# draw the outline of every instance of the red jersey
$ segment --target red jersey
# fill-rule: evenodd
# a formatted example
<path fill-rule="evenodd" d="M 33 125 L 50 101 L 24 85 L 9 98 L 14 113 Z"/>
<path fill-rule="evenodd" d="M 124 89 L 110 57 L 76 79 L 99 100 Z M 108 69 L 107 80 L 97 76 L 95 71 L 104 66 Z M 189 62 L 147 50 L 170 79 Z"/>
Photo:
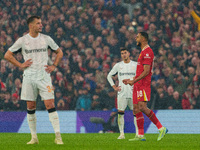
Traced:
<path fill-rule="evenodd" d="M 140 80 L 136 83 L 133 85 L 141 86 L 139 85 L 144 86 L 150 86 L 151 84 L 152 69 L 153 65 L 154 55 L 153 50 L 148 46 L 146 47 L 144 47 L 139 56 L 137 63 L 137 68 L 136 75 L 135 79 L 136 78 L 144 71 L 144 66 L 142 65 L 150 65 L 150 71 L 148 75 L 144 78 Z"/>

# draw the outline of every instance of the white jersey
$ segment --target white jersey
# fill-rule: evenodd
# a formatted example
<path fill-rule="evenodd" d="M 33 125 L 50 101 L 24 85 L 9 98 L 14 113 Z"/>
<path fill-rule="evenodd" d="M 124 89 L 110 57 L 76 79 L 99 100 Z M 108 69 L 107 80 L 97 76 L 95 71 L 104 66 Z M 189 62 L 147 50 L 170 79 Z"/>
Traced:
<path fill-rule="evenodd" d="M 15 52 L 21 49 L 22 54 L 25 61 L 29 59 L 32 59 L 32 65 L 24 70 L 24 74 L 25 76 L 35 80 L 39 80 L 43 79 L 46 75 L 50 76 L 50 74 L 47 74 L 47 73 L 44 66 L 47 65 L 48 59 L 48 47 L 49 45 L 52 50 L 57 50 L 59 47 L 50 36 L 49 36 L 39 33 L 39 35 L 35 38 L 32 37 L 28 34 L 24 35 L 24 36 L 19 38 L 9 49 L 11 52 Z"/>
<path fill-rule="evenodd" d="M 107 77 L 108 80 L 111 86 L 115 85 L 114 80 L 113 82 L 112 76 L 116 75 L 116 74 L 118 75 L 119 85 L 117 85 L 121 87 L 121 91 L 118 92 L 118 97 L 120 94 L 120 97 L 132 98 L 133 88 L 133 86 L 127 85 L 125 85 L 122 81 L 122 80 L 127 79 L 133 78 L 136 74 L 137 62 L 133 61 L 131 61 L 128 63 L 124 63 L 124 61 L 122 61 L 120 62 L 115 64 L 111 71 L 109 73 Z"/>

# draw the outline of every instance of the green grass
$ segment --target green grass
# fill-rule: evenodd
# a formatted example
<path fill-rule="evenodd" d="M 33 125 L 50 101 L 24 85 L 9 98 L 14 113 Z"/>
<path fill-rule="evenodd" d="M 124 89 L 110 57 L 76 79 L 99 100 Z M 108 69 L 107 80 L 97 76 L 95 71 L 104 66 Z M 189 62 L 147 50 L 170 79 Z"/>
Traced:
<path fill-rule="evenodd" d="M 61 149 L 66 150 L 68 149 L 73 150 L 127 150 L 131 149 L 136 150 L 175 150 L 179 149 L 184 150 L 196 150 L 200 149 L 200 134 L 167 134 L 162 141 L 157 142 L 158 134 L 145 134 L 147 141 L 143 141 L 131 142 L 128 141 L 129 138 L 132 138 L 136 135 L 132 134 L 125 134 L 126 139 L 122 140 L 117 140 L 118 134 L 113 133 L 97 134 L 62 134 L 64 145 L 54 145 L 54 134 L 38 134 L 39 144 L 37 145 L 25 145 L 30 139 L 30 134 L 12 133 L 0 133 L 0 150 L 30 150 L 34 149 L 41 150 L 57 150 Z"/>

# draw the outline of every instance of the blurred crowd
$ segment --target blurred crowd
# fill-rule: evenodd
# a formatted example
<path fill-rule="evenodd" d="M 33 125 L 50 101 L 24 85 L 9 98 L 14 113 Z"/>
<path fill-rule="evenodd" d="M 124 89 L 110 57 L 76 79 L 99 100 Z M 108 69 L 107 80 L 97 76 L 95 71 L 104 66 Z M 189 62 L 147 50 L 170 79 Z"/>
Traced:
<path fill-rule="evenodd" d="M 106 79 L 108 73 L 115 64 L 120 61 L 120 47 L 125 47 L 129 49 L 131 53 L 131 59 L 136 61 L 140 52 L 140 48 L 136 46 L 135 38 L 138 32 L 144 31 L 149 34 L 149 45 L 153 49 L 155 56 L 154 66 L 152 80 L 152 93 L 151 100 L 148 104 L 151 109 L 200 109 L 200 95 L 199 91 L 200 79 L 199 59 L 200 53 L 200 1 L 196 0 L 184 1 L 186 0 L 17 0 L 13 1 L 9 0 L 0 0 L 0 58 L 1 62 L 0 71 L 0 111 L 26 110 L 26 103 L 20 100 L 20 95 L 23 70 L 14 66 L 3 59 L 3 56 L 10 46 L 21 36 L 28 33 L 28 28 L 25 20 L 32 15 L 36 15 L 41 16 L 43 25 L 43 33 L 52 37 L 63 51 L 64 56 L 56 70 L 51 75 L 55 92 L 55 103 L 58 110 L 110 110 L 116 106 L 116 93 L 109 84 Z M 56 54 L 49 49 L 49 64 L 53 63 Z M 38 97 L 37 104 L 37 109 L 41 110 L 45 109 L 43 102 L 40 101 L 40 97 Z M 23 62 L 22 54 L 19 52 L 14 55 L 18 61 Z M 117 76 L 114 79 L 117 85 Z"/>

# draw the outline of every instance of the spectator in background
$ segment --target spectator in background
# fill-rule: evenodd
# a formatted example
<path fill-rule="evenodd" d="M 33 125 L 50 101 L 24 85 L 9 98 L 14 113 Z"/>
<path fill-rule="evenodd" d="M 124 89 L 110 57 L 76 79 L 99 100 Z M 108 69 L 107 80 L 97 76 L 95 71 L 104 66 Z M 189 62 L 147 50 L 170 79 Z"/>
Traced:
<path fill-rule="evenodd" d="M 6 87 L 8 92 L 11 93 L 12 93 L 12 89 L 14 85 L 13 82 L 13 74 L 11 73 L 10 72 L 6 80 Z"/>
<path fill-rule="evenodd" d="M 0 91 L 1 93 L 6 91 L 7 90 L 5 85 L 2 81 L 2 77 L 0 75 Z"/>
<path fill-rule="evenodd" d="M 183 95 L 183 94 L 187 88 L 189 84 L 193 83 L 192 82 L 193 76 L 193 74 L 190 75 L 188 79 L 185 79 L 183 75 L 182 75 L 180 71 L 176 71 L 176 74 L 174 75 L 171 73 L 169 77 L 170 77 L 170 82 L 173 86 L 175 91 L 179 91 L 177 92 L 181 95 Z"/>
<path fill-rule="evenodd" d="M 16 40 L 28 31 L 25 18 L 34 14 L 40 14 L 44 20 L 43 25 L 44 26 L 43 33 L 51 35 L 64 52 L 64 63 L 60 63 L 56 70 L 52 75 L 53 82 L 58 86 L 57 72 L 61 72 L 64 81 L 60 89 L 63 95 L 66 91 L 68 80 L 74 84 L 74 91 L 84 86 L 86 78 L 84 74 L 93 73 L 96 77 L 96 82 L 108 90 L 108 85 L 104 78 L 116 60 L 120 58 L 117 54 L 120 47 L 127 47 L 132 50 L 134 60 L 137 60 L 138 55 L 138 49 L 135 45 L 135 32 L 147 31 L 152 38 L 149 43 L 154 50 L 158 66 L 155 66 L 155 85 L 160 84 L 160 78 L 165 77 L 166 86 L 173 85 L 174 89 L 179 91 L 183 94 L 186 90 L 183 80 L 189 81 L 190 75 L 188 67 L 192 67 L 197 71 L 195 63 L 196 58 L 199 58 L 199 52 L 198 47 L 200 47 L 200 39 L 198 17 L 199 19 L 200 1 L 183 1 L 179 3 L 178 1 L 160 1 L 156 0 L 150 1 L 143 0 L 143 1 L 130 0 L 130 3 L 124 0 L 100 1 L 86 1 L 86 4 L 79 1 L 73 2 L 73 0 L 67 1 L 52 1 L 46 2 L 42 0 L 34 1 L 24 1 L 22 4 L 19 0 L 12 3 L 1 0 L 2 6 L 5 6 L 4 9 L 0 9 L 0 14 L 3 14 L 0 20 L 0 26 L 2 30 L 0 33 L 0 58 L 3 58 L 6 49 Z M 22 82 L 22 69 L 14 67 L 2 59 L 1 69 L 0 74 L 3 74 L 1 81 L 6 87 L 3 92 L 11 91 L 12 83 L 18 78 Z M 176 78 L 175 70 L 180 70 L 183 79 L 177 84 L 170 83 L 169 76 L 172 72 Z M 196 75 L 193 84 L 195 87 L 200 85 L 200 75 Z M 95 61 L 96 50 L 97 46 L 104 50 L 97 54 L 102 57 Z M 49 59 L 55 60 L 55 55 L 49 50 Z M 18 61 L 23 62 L 22 58 L 18 53 L 16 56 Z M 80 76 L 81 81 L 74 77 L 78 72 Z M 75 103 L 77 99 L 76 95 L 72 102 Z M 84 61 L 83 53 L 85 53 L 86 60 Z M 76 108 L 73 103 L 72 109 Z M 45 109 L 44 106 L 38 109 Z M 52 65 L 52 60 L 48 62 Z M 165 52 L 161 55 L 160 51 Z M 9 74 L 12 74 L 12 80 Z M 183 90 L 178 90 L 179 88 Z"/>
<path fill-rule="evenodd" d="M 61 89 L 56 89 L 55 92 L 55 105 L 58 110 L 64 110 L 65 108 L 65 100 L 64 102 L 62 94 L 60 90 Z"/>
<path fill-rule="evenodd" d="M 192 106 L 193 104 L 193 109 L 200 109 L 200 93 L 198 88 L 194 88 L 193 94 L 194 98 L 193 96 L 193 101 Z"/>
<path fill-rule="evenodd" d="M 173 99 L 168 99 L 168 109 L 171 109 L 169 110 L 174 109 L 182 109 L 181 100 L 181 99 L 180 95 L 178 91 L 175 91 L 173 94 Z"/>
<path fill-rule="evenodd" d="M 115 18 L 118 14 L 122 14 L 122 16 L 127 13 L 127 9 L 124 8 L 121 4 L 121 0 L 116 0 L 115 2 L 115 6 L 113 8 L 113 14 Z"/>
<path fill-rule="evenodd" d="M 188 87 L 184 94 L 182 96 L 182 108 L 185 109 L 192 109 L 194 108 L 193 104 L 194 106 L 195 102 L 193 99 L 193 95 L 192 88 L 190 87 Z"/>
<path fill-rule="evenodd" d="M 173 99 L 173 95 L 174 91 L 173 86 L 170 85 L 167 89 L 167 96 L 166 94 L 167 100 Z M 166 104 L 167 107 L 168 103 L 168 101 Z"/>
<path fill-rule="evenodd" d="M 82 89 L 82 93 L 78 98 L 76 104 L 76 110 L 84 111 L 91 110 L 91 100 L 92 102 L 90 94 L 88 94 L 88 90 L 85 88 Z"/>
<path fill-rule="evenodd" d="M 115 107 L 116 95 L 116 93 L 113 88 L 111 89 L 109 89 L 108 92 L 107 96 L 104 97 L 104 99 L 102 99 L 102 103 L 103 107 L 102 105 L 102 110 L 107 111 L 105 110 L 110 110 Z"/>
<path fill-rule="evenodd" d="M 5 66 L 1 66 L 0 71 L 0 75 L 2 80 L 5 81 L 6 81 L 8 75 L 8 71 L 6 71 L 6 67 Z"/>
<path fill-rule="evenodd" d="M 11 102 L 11 94 L 9 92 L 5 92 L 5 93 L 1 101 L 4 103 L 2 103 L 3 111 L 10 111 L 10 105 L 9 105 Z"/>
<path fill-rule="evenodd" d="M 71 82 L 67 84 L 67 86 L 66 90 L 63 94 L 63 99 L 66 100 L 65 106 L 66 104 L 68 109 L 69 110 L 74 110 L 76 105 L 74 98 L 75 98 L 75 92 L 76 92 L 74 88 L 72 83 Z"/>
<path fill-rule="evenodd" d="M 156 101 L 154 107 L 155 110 L 162 109 L 167 109 L 167 102 L 169 98 L 166 96 L 166 93 L 161 85 L 160 84 L 157 88 L 157 92 Z"/>
<path fill-rule="evenodd" d="M 135 0 L 131 0 L 130 3 L 125 3 L 124 0 L 121 0 L 121 6 L 127 9 L 128 12 L 131 19 L 133 18 L 133 11 L 136 9 L 138 9 L 142 7 L 142 2 L 138 2 Z"/>
<path fill-rule="evenodd" d="M 4 105 L 5 111 L 11 111 L 11 110 L 15 111 L 26 110 L 26 103 L 23 101 L 19 100 L 19 95 L 15 93 L 13 93 L 10 100 L 9 99 L 9 95 L 7 92 L 5 101 Z"/>
<path fill-rule="evenodd" d="M 17 93 L 19 95 L 21 92 L 22 84 L 19 78 L 16 78 L 14 82 L 14 84 L 12 88 L 12 93 Z"/>
<path fill-rule="evenodd" d="M 96 92 L 92 97 L 91 110 L 101 110 L 101 104 L 99 96 Z"/>
<path fill-rule="evenodd" d="M 74 73 L 72 77 L 73 81 L 73 84 L 75 89 L 80 89 L 78 88 L 83 87 L 84 83 L 84 79 L 83 76 L 79 73 L 75 74 Z"/>

